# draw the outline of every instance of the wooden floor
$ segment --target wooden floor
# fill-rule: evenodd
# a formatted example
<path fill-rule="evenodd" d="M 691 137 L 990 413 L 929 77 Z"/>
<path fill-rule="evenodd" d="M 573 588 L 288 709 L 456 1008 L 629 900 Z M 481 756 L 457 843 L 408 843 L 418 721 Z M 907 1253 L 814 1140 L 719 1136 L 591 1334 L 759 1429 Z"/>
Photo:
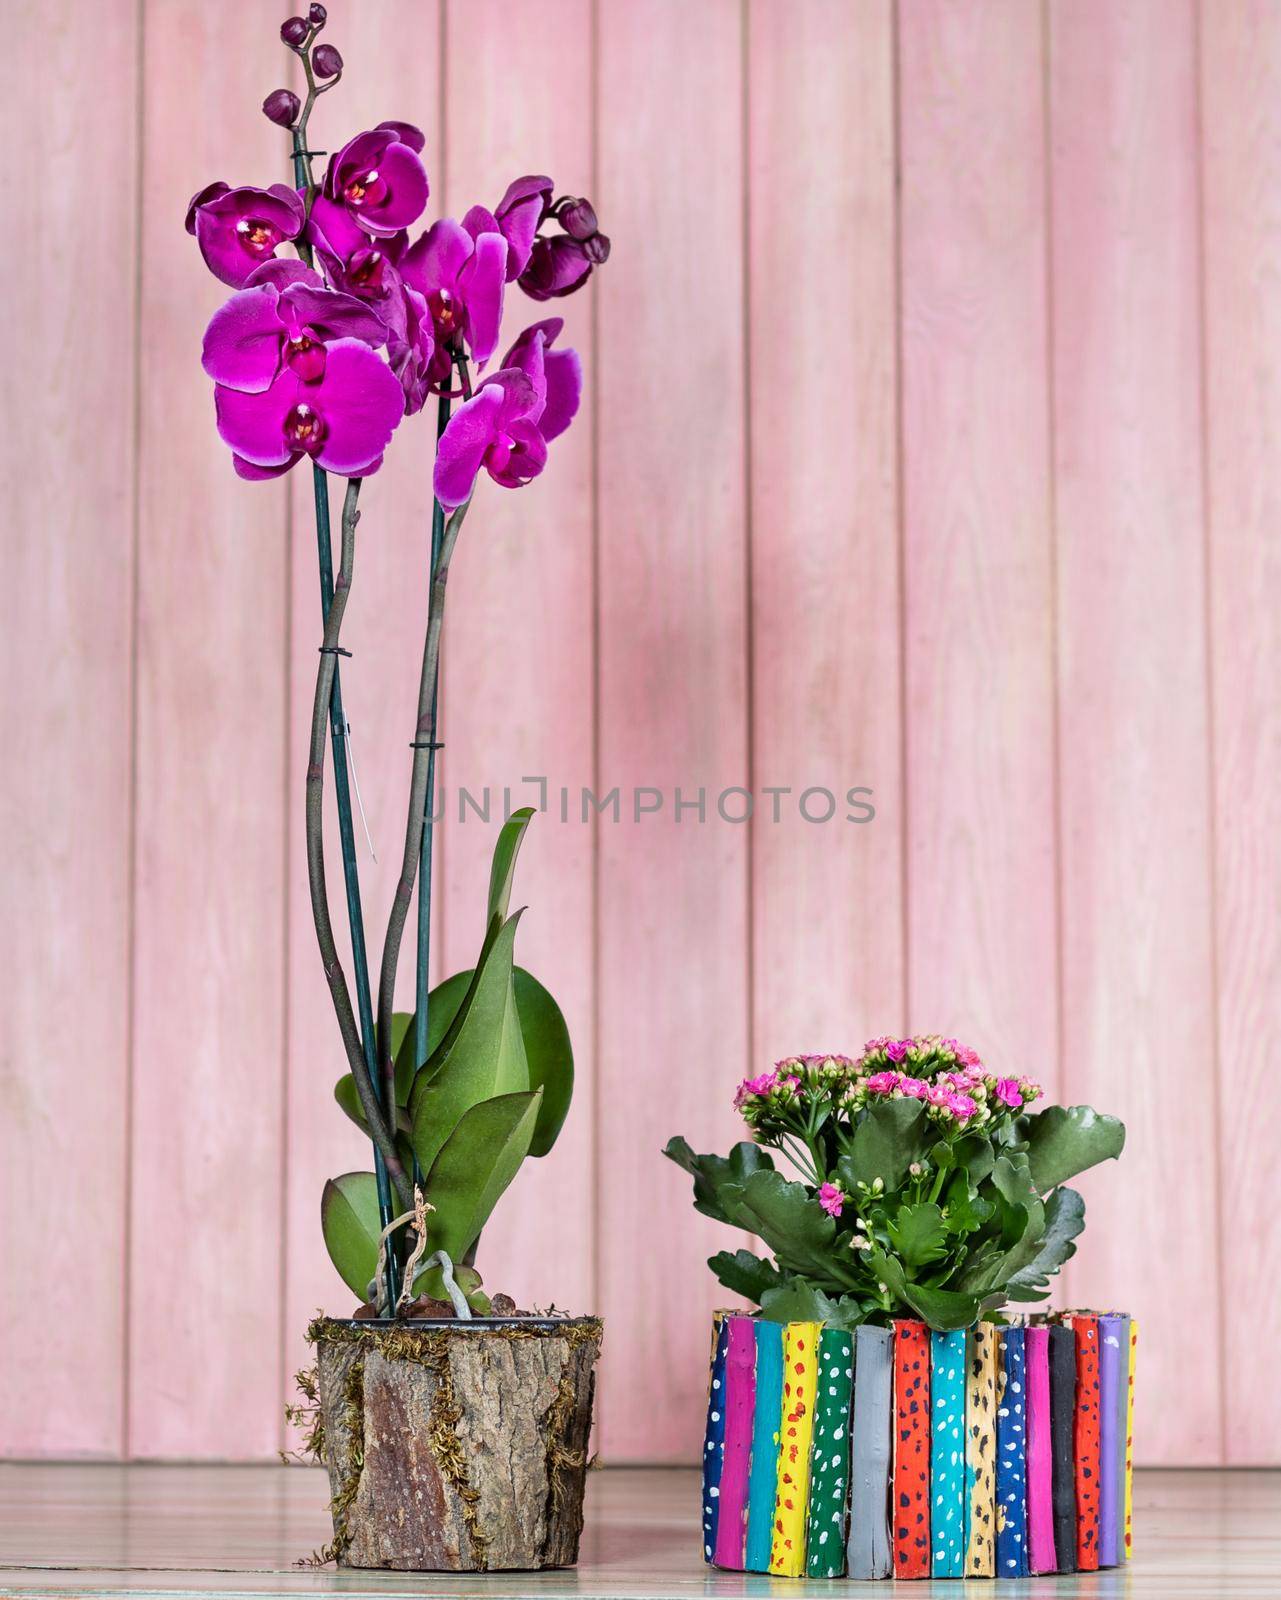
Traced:
<path fill-rule="evenodd" d="M 592 1474 L 582 1563 L 576 1572 L 458 1579 L 299 1568 L 296 1562 L 328 1537 L 325 1479 L 312 1468 L 2 1464 L 0 1468 L 0 1596 L 267 1596 L 303 1594 L 596 1597 L 724 1596 L 887 1595 L 886 1585 L 837 1581 L 814 1583 L 710 1572 L 699 1560 L 697 1480 L 692 1471 L 617 1469 Z M 1001 1594 L 1011 1597 L 1127 1596 L 1139 1600 L 1281 1596 L 1281 1472 L 1140 1472 L 1135 1489 L 1135 1558 L 1124 1571 L 1004 1583 Z M 912 1596 L 957 1595 L 957 1581 L 912 1585 Z M 973 1584 L 973 1594 L 995 1594 L 986 1584 Z"/>

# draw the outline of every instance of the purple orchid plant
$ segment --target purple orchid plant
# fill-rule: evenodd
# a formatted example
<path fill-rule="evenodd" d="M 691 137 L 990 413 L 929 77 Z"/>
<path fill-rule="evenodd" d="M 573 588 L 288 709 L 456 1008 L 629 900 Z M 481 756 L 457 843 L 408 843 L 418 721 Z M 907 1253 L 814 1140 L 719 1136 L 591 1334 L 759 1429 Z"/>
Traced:
<path fill-rule="evenodd" d="M 526 1154 L 546 1154 L 568 1107 L 573 1066 L 562 1018 L 547 992 L 511 961 L 516 919 L 505 915 L 511 871 L 528 812 L 507 823 L 496 850 L 485 942 L 475 969 L 427 992 L 432 814 L 445 582 L 456 541 L 482 472 L 504 488 L 521 488 L 545 470 L 549 445 L 569 427 L 580 406 L 584 374 L 576 351 L 557 345 L 564 323 L 556 316 L 531 322 L 496 361 L 510 289 L 539 303 L 576 292 L 608 258 L 610 246 L 587 199 L 557 195 L 546 175 L 516 177 L 491 211 L 484 205 L 422 225 L 430 190 L 420 129 L 389 119 L 346 140 L 316 179 L 307 128 L 317 99 L 341 81 L 343 57 L 319 36 L 327 21 L 325 6 L 314 4 L 279 30 L 306 83 L 305 99 L 285 87 L 268 94 L 262 112 L 291 136 L 292 184 L 204 186 L 190 201 L 185 222 L 212 274 L 232 291 L 204 331 L 202 366 L 213 383 L 216 426 L 241 479 L 275 480 L 308 459 L 312 470 L 324 621 L 307 778 L 307 861 L 317 936 L 350 1071 L 337 1087 L 338 1102 L 373 1139 L 376 1173 L 347 1175 L 328 1185 L 322 1209 L 326 1241 L 341 1275 L 376 1311 L 400 1312 L 423 1285 L 441 1285 L 457 1308 L 488 1305 L 471 1264 L 482 1210 L 466 1185 L 479 1182 L 490 1206 Z M 339 668 L 341 626 L 351 586 L 362 483 L 378 472 L 398 427 L 437 400 L 428 607 L 403 862 L 384 942 L 375 1009 L 369 974 L 354 845 Z M 327 897 L 321 798 L 329 720 L 356 992 L 354 1002 L 337 953 Z M 411 1017 L 391 1009 L 401 942 L 416 880 L 418 884 L 417 1004 Z M 346 479 L 338 574 L 333 576 L 328 474 Z M 512 1055 L 511 1011 L 530 1040 Z M 485 1036 L 483 1019 L 493 1012 L 497 1034 Z M 506 983 L 509 1011 L 492 1003 Z"/>

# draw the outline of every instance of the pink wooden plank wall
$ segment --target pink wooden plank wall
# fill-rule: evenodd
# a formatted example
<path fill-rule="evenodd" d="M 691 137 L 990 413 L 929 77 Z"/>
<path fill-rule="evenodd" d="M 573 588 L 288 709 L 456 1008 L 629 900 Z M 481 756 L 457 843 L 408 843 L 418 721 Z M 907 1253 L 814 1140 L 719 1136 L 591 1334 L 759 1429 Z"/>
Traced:
<path fill-rule="evenodd" d="M 657 1151 L 679 1129 L 703 1149 L 733 1140 L 732 1083 L 785 1050 L 854 1047 L 872 1030 L 941 1026 L 1130 1122 L 1126 1160 L 1087 1181 L 1092 1225 L 1064 1293 L 1132 1306 L 1145 1325 L 1139 1453 L 1150 1462 L 1277 1463 L 1281 1400 L 1255 1384 L 1256 1352 L 1281 1336 L 1265 1095 L 1281 1005 L 1281 606 L 1281 18 L 1268 0 L 804 0 L 566 0 L 515 9 L 497 0 L 396 0 L 355 11 L 334 0 L 331 29 L 350 71 L 314 124 L 322 148 L 383 115 L 424 125 L 436 204 L 455 213 L 533 169 L 595 199 L 616 253 L 591 292 L 562 306 L 589 373 L 589 408 L 536 487 L 477 503 L 455 567 L 447 647 L 436 971 L 474 959 L 491 826 L 457 820 L 457 794 L 546 776 L 553 809 L 532 828 L 521 869 L 522 957 L 562 997 L 578 1047 L 579 1099 L 565 1139 L 510 1200 L 484 1242 L 490 1286 L 607 1315 L 600 1443 L 606 1460 L 692 1460 L 697 1451 L 708 1311 L 721 1298 L 702 1261 L 722 1240 Z M 299 818 L 319 616 L 308 485 L 239 485 L 216 439 L 196 351 L 218 294 L 180 226 L 187 195 L 204 180 L 282 177 L 285 145 L 255 107 L 287 70 L 261 5 L 110 0 L 91 30 L 70 0 L 21 1 L 6 20 L 9 50 L 25 64 L 5 97 L 5 193 L 26 232 L 2 266 L 14 316 L 3 434 L 6 783 L 0 1034 L 0 1341 L 36 1356 L 0 1393 L 0 1454 L 265 1459 L 286 1440 L 281 1411 L 309 1312 L 337 1295 L 316 1226 L 320 1183 L 366 1158 L 328 1098 L 342 1066 L 310 932 Z M 343 681 L 377 864 L 361 850 L 368 925 L 379 942 L 394 880 L 423 613 L 429 505 L 427 447 L 397 450 L 367 490 Z M 872 787 L 873 823 L 803 821 L 801 791 Z M 581 822 L 579 790 L 620 786 L 623 819 Z M 717 819 L 718 791 L 756 788 L 751 825 Z M 1158 1330 L 1172 1307 L 1200 1319 L 1197 1353 Z M 664 812 L 636 823 L 630 790 L 664 790 Z"/>

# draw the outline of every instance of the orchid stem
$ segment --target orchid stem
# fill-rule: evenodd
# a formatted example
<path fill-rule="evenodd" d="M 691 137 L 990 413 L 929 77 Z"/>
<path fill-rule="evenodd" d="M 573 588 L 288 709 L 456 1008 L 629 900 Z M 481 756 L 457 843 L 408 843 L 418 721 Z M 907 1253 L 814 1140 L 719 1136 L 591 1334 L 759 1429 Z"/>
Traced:
<path fill-rule="evenodd" d="M 392 1165 L 402 1172 L 396 1187 L 403 1207 L 411 1198 L 394 1146 L 396 1111 L 394 1091 L 386 1102 L 380 1094 L 372 999 L 351 808 L 345 720 L 336 654 L 321 654 L 321 667 L 332 666 L 332 692 L 329 706 L 336 800 L 359 1019 L 360 1065 L 352 1064 L 353 1077 L 373 1135 L 375 1173 L 381 1228 L 387 1228 L 395 1215 L 388 1161 L 365 1103 L 369 1099 L 392 1108 L 383 1128 L 391 1143 Z M 323 621 L 328 628 L 334 594 L 327 473 L 313 463 L 313 482 Z M 315 186 L 306 141 L 308 119 L 319 91 L 311 70 L 309 47 L 315 30 L 300 53 L 308 86 L 308 96 L 292 136 L 295 186 L 305 190 L 308 215 Z M 343 561 L 349 585 L 360 479 L 350 482 L 343 517 Z M 389 1240 L 386 1273 L 387 1304 L 393 1308 L 399 1299 L 399 1267 L 394 1240 Z M 301 239 L 295 244 L 301 259 L 309 266 L 313 264 L 311 244 Z M 336 952 L 326 953 L 324 938 L 320 940 L 328 977 L 331 960 L 341 979 Z M 322 876 L 319 887 L 324 900 L 324 919 L 328 922 L 327 886 Z M 308 821 L 310 829 L 311 778 L 308 774 Z M 352 550 L 347 550 L 349 513 Z M 321 920 L 316 918 L 317 932 L 321 938 Z M 313 913 L 317 886 L 313 882 Z M 353 1055 L 345 1033 L 349 1059 Z M 323 858 L 323 836 L 318 843 Z"/>
<path fill-rule="evenodd" d="M 454 547 L 470 502 L 465 502 L 446 520 L 432 578 L 428 624 L 420 681 L 408 817 L 401 872 L 393 898 L 381 964 L 377 1024 L 380 1063 L 385 1091 L 394 1097 L 394 1067 L 390 1047 L 396 971 L 408 909 L 413 893 L 422 846 L 427 794 L 430 745 L 434 741 L 435 697 L 447 580 Z"/>
<path fill-rule="evenodd" d="M 421 1068 L 427 1062 L 429 1039 L 429 971 L 436 748 L 439 725 L 439 663 L 432 688 L 425 806 L 421 838 L 417 909 L 416 991 L 415 1014 L 415 1068 Z M 445 510 L 438 500 L 433 500 L 429 592 L 433 589 L 445 527 Z M 438 401 L 437 422 L 437 447 L 449 420 L 451 408 L 449 397 L 443 394 Z M 422 1177 L 415 1158 L 415 1183 L 421 1183 Z"/>

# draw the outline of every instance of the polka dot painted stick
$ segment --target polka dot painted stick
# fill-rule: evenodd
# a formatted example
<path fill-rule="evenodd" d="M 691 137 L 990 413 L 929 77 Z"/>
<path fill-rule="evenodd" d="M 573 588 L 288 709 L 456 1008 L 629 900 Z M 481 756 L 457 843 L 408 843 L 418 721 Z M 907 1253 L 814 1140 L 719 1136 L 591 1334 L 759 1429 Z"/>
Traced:
<path fill-rule="evenodd" d="M 932 1427 L 931 1456 L 931 1514 L 932 1574 L 937 1577 L 962 1577 L 964 1569 L 965 1490 L 964 1447 L 966 1334 L 963 1329 L 931 1334 L 931 1405 Z"/>
<path fill-rule="evenodd" d="M 822 1330 L 819 1343 L 819 1371 L 812 1454 L 806 1572 L 811 1578 L 840 1577 L 845 1572 L 845 1550 L 851 1446 L 851 1406 L 853 1386 L 854 1333 L 846 1330 L 828 1326 Z"/>
<path fill-rule="evenodd" d="M 1127 1561 L 1132 1553 L 1133 1454 L 1135 1375 L 1135 1366 L 1139 1328 L 1137 1322 L 1131 1317 L 1129 1331 L 1129 1356 L 1127 1390 L 1127 1407 L 1125 1453 L 1124 1525 L 1124 1556 Z"/>
<path fill-rule="evenodd" d="M 929 1476 L 930 1412 L 929 1333 L 923 1322 L 901 1319 L 894 1322 L 894 1417 L 892 1502 L 893 1575 L 903 1578 L 928 1577 L 930 1568 Z"/>
<path fill-rule="evenodd" d="M 783 1388 L 783 1324 L 757 1319 L 755 1323 L 756 1349 L 756 1392 L 748 1496 L 748 1513 L 745 1570 L 755 1572 L 768 1572 L 772 1547 Z"/>
<path fill-rule="evenodd" d="M 888 1577 L 891 1569 L 887 1511 L 888 1505 L 892 1394 L 892 1332 L 888 1329 L 863 1325 L 856 1331 L 851 1478 L 850 1532 L 847 1547 L 847 1569 L 850 1579 L 876 1579 Z"/>
<path fill-rule="evenodd" d="M 709 1390 L 708 1413 L 702 1461 L 703 1489 L 703 1544 L 705 1560 L 710 1563 L 713 1559 L 716 1537 L 719 1492 L 725 1429 L 724 1394 L 728 1328 L 726 1319 L 717 1312 Z"/>
<path fill-rule="evenodd" d="M 965 1575 L 971 1577 L 992 1577 L 995 1570 L 995 1390 L 997 1331 L 992 1324 L 981 1323 L 969 1331 L 967 1338 L 966 1450 L 966 1546 Z"/>
<path fill-rule="evenodd" d="M 755 1326 L 752 1318 L 737 1315 L 725 1318 L 728 1331 L 725 1377 L 725 1425 L 723 1459 L 719 1488 L 714 1557 L 716 1566 L 742 1571 L 745 1553 L 748 1483 L 755 1402 Z"/>
<path fill-rule="evenodd" d="M 996 1550 L 996 1576 L 1010 1578 L 1028 1574 L 1026 1482 L 1026 1413 L 1025 1329 L 1011 1327 L 1000 1330 L 997 1407 Z"/>
<path fill-rule="evenodd" d="M 806 1526 L 814 1406 L 817 1389 L 819 1324 L 810 1322 L 788 1323 L 784 1343 L 783 1407 L 778 1464 L 774 1530 L 769 1573 L 780 1576 L 803 1576 L 805 1568 Z"/>
<path fill-rule="evenodd" d="M 1028 1396 L 1027 1427 L 1027 1466 L 1028 1552 L 1030 1573 L 1053 1573 L 1056 1569 L 1054 1529 L 1049 1358 L 1049 1329 L 1044 1325 L 1027 1327 L 1025 1338 L 1025 1362 Z"/>
<path fill-rule="evenodd" d="M 1099 1427 L 1100 1421 L 1098 1317 L 1078 1314 L 1071 1319 L 1076 1341 L 1076 1382 L 1075 1467 L 1077 1511 L 1077 1559 L 1080 1570 L 1097 1570 L 1099 1563 L 1100 1445 Z"/>
<path fill-rule="evenodd" d="M 1124 1499 L 1124 1450 L 1128 1352 L 1128 1317 L 1117 1313 L 1099 1317 L 1100 1431 L 1099 1563 L 1101 1567 L 1114 1567 L 1122 1562 Z"/>

